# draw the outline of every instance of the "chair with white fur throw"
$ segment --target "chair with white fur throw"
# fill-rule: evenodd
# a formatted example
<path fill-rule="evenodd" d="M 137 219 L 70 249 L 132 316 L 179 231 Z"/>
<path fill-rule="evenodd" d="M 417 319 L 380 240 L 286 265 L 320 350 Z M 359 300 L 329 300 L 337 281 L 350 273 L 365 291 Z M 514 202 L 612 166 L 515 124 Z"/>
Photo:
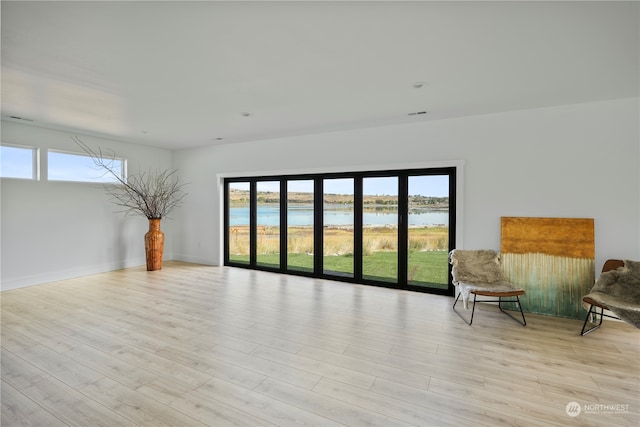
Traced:
<path fill-rule="evenodd" d="M 516 286 L 507 280 L 502 269 L 500 255 L 494 250 L 467 250 L 453 249 L 449 255 L 449 260 L 452 267 L 453 284 L 457 287 L 458 293 L 452 308 L 468 325 L 472 325 L 477 296 L 499 298 L 488 300 L 484 299 L 479 302 L 498 302 L 499 310 L 526 327 L 526 320 L 518 297 L 525 294 L 525 290 Z M 473 306 L 470 321 L 466 320 L 455 308 L 460 296 L 462 296 L 464 308 L 468 309 L 468 302 L 470 294 L 473 294 Z M 503 309 L 502 302 L 516 302 L 522 316 L 522 323 Z"/>
<path fill-rule="evenodd" d="M 597 329 L 602 325 L 603 317 L 608 317 L 622 320 L 640 329 L 640 261 L 608 259 L 603 266 L 602 271 L 590 293 L 584 296 L 582 301 L 590 306 L 582 328 L 581 335 L 583 336 Z M 598 314 L 596 309 L 600 308 L 600 320 L 598 324 L 586 330 L 588 321 Z M 611 311 L 614 315 L 604 314 L 605 310 Z"/>

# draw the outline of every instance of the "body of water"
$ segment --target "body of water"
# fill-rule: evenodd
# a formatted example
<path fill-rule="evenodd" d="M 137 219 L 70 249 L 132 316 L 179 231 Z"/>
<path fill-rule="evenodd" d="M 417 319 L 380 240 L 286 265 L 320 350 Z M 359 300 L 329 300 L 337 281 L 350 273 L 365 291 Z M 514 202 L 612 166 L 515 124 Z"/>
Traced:
<path fill-rule="evenodd" d="M 448 211 L 440 211 L 412 209 L 409 215 L 409 226 L 426 226 L 443 225 L 448 226 Z M 335 226 L 353 225 L 354 215 L 352 210 L 347 209 L 343 206 L 333 206 L 324 210 L 324 226 Z M 363 225 L 397 225 L 397 213 L 385 208 L 377 210 L 364 210 L 363 215 Z M 289 206 L 287 219 L 289 226 L 313 226 L 313 208 L 309 206 Z M 278 226 L 280 219 L 280 211 L 278 207 L 264 206 L 259 206 L 257 212 L 259 225 Z M 230 225 L 249 225 L 249 207 L 244 207 L 230 208 Z"/>

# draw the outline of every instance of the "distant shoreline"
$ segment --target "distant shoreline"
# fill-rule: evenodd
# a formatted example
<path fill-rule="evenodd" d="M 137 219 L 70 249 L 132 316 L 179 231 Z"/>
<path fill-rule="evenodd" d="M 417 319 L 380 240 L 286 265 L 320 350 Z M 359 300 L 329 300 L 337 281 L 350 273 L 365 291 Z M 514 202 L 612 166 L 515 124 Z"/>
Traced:
<path fill-rule="evenodd" d="M 442 197 L 415 195 L 409 197 L 409 208 L 429 208 L 435 210 L 445 210 L 449 208 L 449 197 Z M 397 207 L 398 200 L 398 196 L 382 195 L 363 195 L 363 204 L 368 207 Z M 310 205 L 314 203 L 314 198 L 312 193 L 289 192 L 287 195 L 289 205 Z M 342 205 L 346 206 L 353 205 L 353 195 L 335 194 L 323 194 L 323 202 L 333 205 Z M 245 205 L 249 204 L 250 192 L 243 190 L 230 189 L 229 194 L 229 200 L 231 205 Z M 258 195 L 258 203 L 262 205 L 280 204 L 280 193 L 274 192 L 260 192 Z"/>
<path fill-rule="evenodd" d="M 409 225 L 408 228 L 413 229 L 427 228 L 434 229 L 448 229 L 449 227 L 445 224 L 429 224 L 427 225 Z M 370 229 L 389 229 L 398 228 L 397 225 L 389 224 L 384 225 L 372 224 L 363 225 L 363 228 Z M 338 225 L 325 225 L 324 228 L 327 229 L 354 230 L 352 225 Z M 290 225 L 286 228 L 293 229 L 312 229 L 314 225 Z M 244 224 L 240 225 L 230 225 L 229 228 L 241 230 L 248 229 L 250 225 Z M 281 226 L 271 225 L 266 225 L 258 224 L 257 228 L 279 229 Z"/>

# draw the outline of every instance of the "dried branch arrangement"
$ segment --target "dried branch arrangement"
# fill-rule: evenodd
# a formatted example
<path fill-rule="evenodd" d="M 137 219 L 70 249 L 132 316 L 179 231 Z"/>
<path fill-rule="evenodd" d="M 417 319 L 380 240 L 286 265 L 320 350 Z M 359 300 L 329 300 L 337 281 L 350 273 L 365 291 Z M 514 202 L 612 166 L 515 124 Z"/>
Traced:
<path fill-rule="evenodd" d="M 115 204 L 123 208 L 123 212 L 132 215 L 142 214 L 149 219 L 160 219 L 166 216 L 175 208 L 181 206 L 183 199 L 188 194 L 183 191 L 184 184 L 180 184 L 175 170 L 167 171 L 152 171 L 129 175 L 125 178 L 115 167 L 116 155 L 112 152 L 104 153 L 102 149 L 94 150 L 77 137 L 72 137 L 73 141 L 89 156 L 97 167 L 103 170 L 105 175 L 109 175 L 116 179 L 117 183 L 105 184 L 106 190 Z"/>

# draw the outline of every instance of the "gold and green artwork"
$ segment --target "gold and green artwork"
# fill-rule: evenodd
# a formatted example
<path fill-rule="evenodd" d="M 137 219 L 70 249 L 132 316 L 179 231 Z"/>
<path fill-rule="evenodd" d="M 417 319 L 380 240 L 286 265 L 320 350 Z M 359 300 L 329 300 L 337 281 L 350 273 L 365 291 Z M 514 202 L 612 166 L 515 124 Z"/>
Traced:
<path fill-rule="evenodd" d="M 501 249 L 503 265 L 507 278 L 512 282 L 524 288 L 527 294 L 520 298 L 525 311 L 535 313 L 569 318 L 582 319 L 585 313 L 581 302 L 582 296 L 587 294 L 593 286 L 595 277 L 595 255 L 594 220 L 587 218 L 545 218 L 523 217 L 501 217 Z"/>

